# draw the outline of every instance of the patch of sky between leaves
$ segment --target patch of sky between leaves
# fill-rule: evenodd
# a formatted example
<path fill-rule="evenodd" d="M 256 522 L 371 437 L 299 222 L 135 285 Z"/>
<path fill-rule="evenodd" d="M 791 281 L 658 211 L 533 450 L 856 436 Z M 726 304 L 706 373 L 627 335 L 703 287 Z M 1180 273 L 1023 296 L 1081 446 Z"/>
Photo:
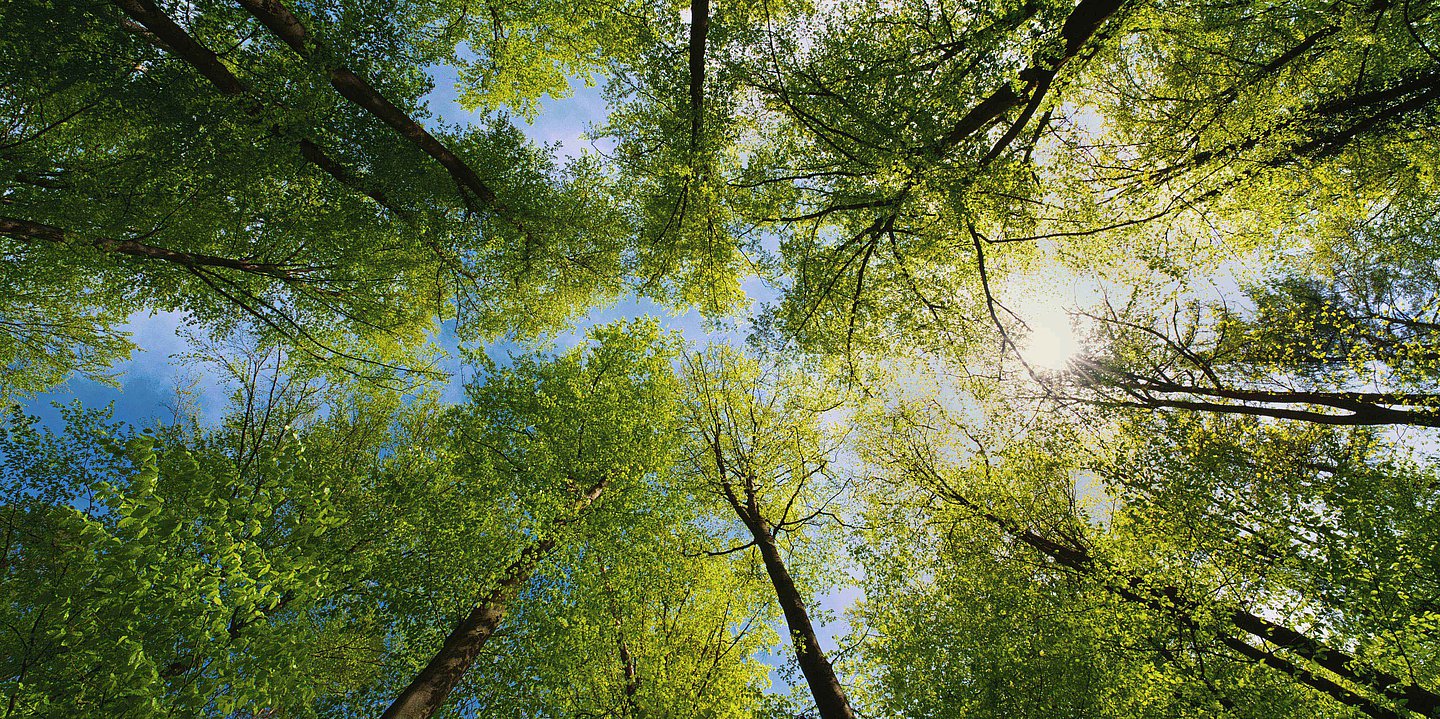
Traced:
<path fill-rule="evenodd" d="M 115 420 L 143 427 L 178 418 L 184 405 L 199 411 L 201 422 L 214 423 L 222 419 L 231 389 L 219 375 L 185 357 L 203 353 L 183 312 L 141 312 L 131 315 L 121 328 L 138 347 L 130 357 L 112 367 L 113 385 L 78 376 L 22 404 L 23 412 L 39 417 L 43 425 L 59 431 L 64 425 L 59 407 L 77 402 L 89 408 L 112 405 Z M 596 309 L 567 330 L 536 341 L 497 340 L 481 348 L 497 363 L 507 365 L 513 357 L 535 349 L 562 351 L 580 344 L 591 327 L 619 320 L 654 316 L 666 330 L 678 332 L 694 346 L 712 343 L 743 345 L 750 325 L 744 318 L 723 323 L 709 322 L 695 309 L 676 313 L 648 299 L 631 295 Z M 572 78 L 572 95 L 562 98 L 546 97 L 534 122 L 514 119 L 532 141 L 553 147 L 560 161 L 588 151 L 605 153 L 613 148 L 591 144 L 584 134 L 591 125 L 605 120 L 606 104 L 599 89 Z M 845 615 L 861 597 L 861 589 L 853 585 L 833 587 L 816 598 L 815 604 L 829 620 L 815 623 L 826 652 L 834 652 L 851 627 Z M 439 65 L 428 69 L 435 87 L 425 98 L 433 117 L 445 123 L 464 126 L 479 117 L 460 106 L 456 67 Z M 439 366 L 451 376 L 441 396 L 448 401 L 461 401 L 463 384 L 474 379 L 475 372 L 463 364 L 453 320 L 432 331 L 428 339 L 446 353 Z M 761 304 L 775 300 L 777 291 L 756 275 L 745 279 L 741 286 L 752 304 L 739 318 L 754 316 Z M 761 658 L 771 666 L 772 691 L 786 693 L 794 689 L 782 670 L 792 650 L 786 643 Z"/>
<path fill-rule="evenodd" d="M 39 417 L 44 425 L 58 430 L 63 424 L 58 407 L 78 401 L 88 407 L 102 407 L 113 403 L 115 419 L 141 427 L 175 418 L 182 393 L 199 412 L 202 421 L 215 422 L 221 418 L 230 389 L 219 376 L 184 358 L 201 350 L 187 331 L 189 324 L 183 312 L 139 312 L 132 314 L 121 328 L 138 347 L 131 357 L 112 367 L 113 385 L 78 376 L 21 404 L 24 412 Z M 700 346 L 714 341 L 740 346 L 749 330 L 746 321 L 722 325 L 707 322 L 696 310 L 676 313 L 649 300 L 631 295 L 593 311 L 563 332 L 529 343 L 504 338 L 483 346 L 484 352 L 503 367 L 515 356 L 535 349 L 562 351 L 582 343 L 589 328 L 616 320 L 655 317 L 665 329 L 681 333 L 687 340 Z M 514 120 L 532 141 L 552 147 L 560 161 L 588 152 L 606 152 L 614 148 L 589 142 L 584 135 L 589 127 L 606 119 L 606 104 L 599 87 L 571 78 L 572 94 L 563 98 L 544 97 L 539 114 L 532 123 L 518 117 Z M 459 102 L 458 69 L 452 66 L 433 66 L 427 69 L 435 85 L 425 99 L 432 117 L 449 124 L 465 126 L 480 116 L 464 109 Z M 461 361 L 453 320 L 443 324 L 428 339 L 447 354 L 439 364 L 451 377 L 441 396 L 448 401 L 459 401 L 463 395 L 461 388 L 475 376 Z M 755 276 L 742 283 L 746 293 L 755 303 L 773 300 L 775 291 Z"/>

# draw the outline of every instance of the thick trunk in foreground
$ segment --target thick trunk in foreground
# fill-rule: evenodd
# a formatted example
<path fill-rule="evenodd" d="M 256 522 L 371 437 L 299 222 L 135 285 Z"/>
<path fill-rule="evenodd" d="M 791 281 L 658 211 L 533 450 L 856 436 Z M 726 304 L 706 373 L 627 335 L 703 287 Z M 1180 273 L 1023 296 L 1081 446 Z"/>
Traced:
<path fill-rule="evenodd" d="M 506 614 L 508 604 L 528 579 L 541 559 L 555 546 L 552 540 L 544 540 L 526 548 L 519 559 L 509 566 L 501 583 L 482 598 L 446 638 L 441 648 L 382 715 L 382 719 L 427 719 L 437 713 Z"/>
<path fill-rule="evenodd" d="M 512 600 L 540 563 L 556 546 L 555 540 L 547 538 L 527 546 L 518 558 L 507 567 L 498 584 L 483 596 L 447 637 L 439 650 L 381 716 L 381 719 L 428 719 L 438 712 L 504 617 Z M 609 482 L 604 479 L 576 501 L 571 515 L 555 520 L 551 528 L 558 529 L 570 523 L 603 492 Z"/>
<path fill-rule="evenodd" d="M 746 520 L 746 525 L 755 540 L 783 611 L 790 634 L 795 646 L 797 661 L 805 677 L 817 706 L 821 719 L 854 719 L 854 715 L 842 686 L 820 644 L 804 602 L 787 568 L 772 535 L 763 519 Z"/>

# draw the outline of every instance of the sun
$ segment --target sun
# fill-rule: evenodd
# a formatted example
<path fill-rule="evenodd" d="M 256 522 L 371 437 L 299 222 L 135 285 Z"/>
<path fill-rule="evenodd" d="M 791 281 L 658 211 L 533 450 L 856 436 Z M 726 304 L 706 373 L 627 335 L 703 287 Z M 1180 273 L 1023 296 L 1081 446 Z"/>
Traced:
<path fill-rule="evenodd" d="M 1048 370 L 1057 371 L 1065 369 L 1079 354 L 1082 348 L 1081 341 L 1077 336 L 1069 314 L 1064 307 L 1057 303 L 1039 308 L 1025 319 L 1031 330 L 1019 344 L 1020 353 L 1027 363 Z"/>

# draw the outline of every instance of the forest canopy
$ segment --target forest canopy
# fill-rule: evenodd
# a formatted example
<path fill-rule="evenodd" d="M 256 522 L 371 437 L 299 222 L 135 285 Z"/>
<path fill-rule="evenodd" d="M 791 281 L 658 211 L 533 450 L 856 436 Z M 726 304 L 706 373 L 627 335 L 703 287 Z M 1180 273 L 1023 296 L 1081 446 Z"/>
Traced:
<path fill-rule="evenodd" d="M 0 21 L 0 718 L 572 717 L 576 718 L 1440 718 L 1440 4 L 1423 0 L 904 0 L 836 2 L 801 0 L 9 0 Z M 171 359 L 219 389 L 124 413 L 102 402 L 51 403 L 77 382 L 121 383 L 147 339 L 135 327 L 155 315 L 178 319 L 186 350 Z M 533 123 L 597 86 L 604 108 L 584 119 L 585 146 L 538 142 Z"/>

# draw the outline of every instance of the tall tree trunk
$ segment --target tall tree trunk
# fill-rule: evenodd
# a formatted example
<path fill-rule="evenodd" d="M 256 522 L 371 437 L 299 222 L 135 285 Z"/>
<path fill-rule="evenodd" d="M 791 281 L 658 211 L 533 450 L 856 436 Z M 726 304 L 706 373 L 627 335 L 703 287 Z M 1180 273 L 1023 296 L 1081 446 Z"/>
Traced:
<path fill-rule="evenodd" d="M 820 644 L 802 597 L 791 576 L 775 541 L 772 528 L 762 515 L 755 495 L 753 477 L 743 479 L 744 500 L 739 497 L 730 479 L 730 470 L 721 444 L 722 428 L 717 420 L 709 442 L 716 464 L 719 488 L 737 516 L 746 527 L 759 551 L 786 619 L 788 629 L 795 647 L 797 661 L 805 677 L 822 719 L 854 719 L 854 715 L 844 691 Z"/>
<path fill-rule="evenodd" d="M 547 538 L 527 546 L 518 558 L 507 567 L 498 584 L 483 596 L 447 637 L 440 648 L 430 661 L 382 714 L 380 719 L 428 719 L 438 712 L 504 617 L 511 601 L 528 580 L 538 565 L 556 546 L 555 539 Z M 581 512 L 598 498 L 608 484 L 608 478 L 602 480 L 576 502 L 571 515 L 552 521 L 552 528 L 558 529 L 576 520 Z"/>
<path fill-rule="evenodd" d="M 1076 57 L 1103 25 L 1122 8 L 1127 0 L 1081 0 L 1072 10 L 1061 29 L 1061 38 L 1066 44 L 1058 57 L 1044 58 L 1019 73 L 1018 78 L 1026 83 L 1019 92 L 1009 83 L 1002 85 L 976 105 L 927 151 L 935 155 L 944 157 L 958 144 L 981 131 L 1016 106 L 1026 105 L 1021 115 L 987 154 L 986 162 L 999 154 L 1023 129 L 1048 90 L 1055 76 L 1063 65 Z"/>
<path fill-rule="evenodd" d="M 1187 384 L 1112 369 L 1092 362 L 1084 371 L 1086 382 L 1098 388 L 1116 390 L 1124 395 L 1108 401 L 1124 406 L 1185 409 L 1197 411 L 1290 419 L 1328 425 L 1350 426 L 1389 425 L 1440 426 L 1440 395 L 1432 393 L 1316 391 L 1290 391 Z M 1299 408 L 1295 405 L 1330 408 L 1343 414 Z M 1249 404 L 1236 404 L 1211 400 L 1227 400 Z"/>
<path fill-rule="evenodd" d="M 506 614 L 508 604 L 527 581 L 538 564 L 554 547 L 554 541 L 543 540 L 526 548 L 521 557 L 508 567 L 501 582 L 481 599 L 446 638 L 439 651 L 400 694 L 382 715 L 382 719 L 427 719 L 437 713 Z"/>
<path fill-rule="evenodd" d="M 762 517 L 752 516 L 743 518 L 758 548 L 784 614 L 791 637 L 795 644 L 796 658 L 813 696 L 821 719 L 854 719 L 854 715 L 843 688 L 821 646 L 802 597 L 794 583 L 768 525 Z"/>
<path fill-rule="evenodd" d="M 702 130 L 704 89 L 706 66 L 707 39 L 710 21 L 710 0 L 691 0 L 691 23 L 688 48 L 689 88 L 691 123 L 690 143 L 692 152 L 698 149 Z"/>
<path fill-rule="evenodd" d="M 303 266 L 268 263 L 174 250 L 134 240 L 121 240 L 102 238 L 89 241 L 89 245 L 101 251 L 149 260 L 168 262 L 192 268 L 203 267 L 214 267 L 270 277 L 284 281 L 293 281 L 302 278 L 314 269 Z M 10 217 L 0 217 L 0 234 L 28 241 L 40 241 L 61 245 L 70 244 L 74 238 L 73 234 L 59 227 Z"/>

